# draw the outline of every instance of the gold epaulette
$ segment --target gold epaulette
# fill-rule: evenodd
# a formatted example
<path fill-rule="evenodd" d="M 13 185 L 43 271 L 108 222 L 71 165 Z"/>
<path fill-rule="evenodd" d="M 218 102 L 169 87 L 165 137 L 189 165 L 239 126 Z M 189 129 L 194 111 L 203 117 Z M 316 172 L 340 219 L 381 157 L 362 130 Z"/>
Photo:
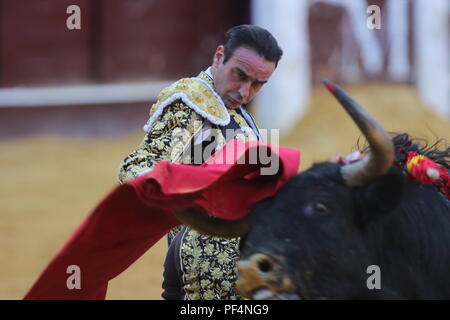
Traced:
<path fill-rule="evenodd" d="M 214 124 L 223 126 L 228 124 L 230 121 L 230 116 L 222 100 L 212 88 L 205 80 L 198 78 L 183 78 L 170 86 L 162 90 L 158 96 L 158 101 L 150 108 L 150 117 L 147 123 L 144 127 L 144 131 L 148 131 L 154 122 L 163 112 L 165 107 L 177 100 L 182 100 L 184 104 L 185 104 L 196 112 L 201 116 Z"/>

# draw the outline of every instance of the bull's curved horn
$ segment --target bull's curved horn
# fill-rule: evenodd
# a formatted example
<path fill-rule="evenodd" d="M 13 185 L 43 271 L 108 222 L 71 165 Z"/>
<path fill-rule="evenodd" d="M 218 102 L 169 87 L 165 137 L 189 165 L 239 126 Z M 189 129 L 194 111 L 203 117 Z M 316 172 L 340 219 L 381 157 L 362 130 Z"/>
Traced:
<path fill-rule="evenodd" d="M 368 141 L 370 147 L 371 153 L 360 161 L 347 165 L 343 166 L 341 170 L 342 175 L 347 185 L 352 186 L 361 186 L 366 184 L 377 176 L 385 174 L 393 163 L 395 154 L 393 144 L 388 134 L 380 124 L 365 110 L 353 100 L 340 88 L 329 80 L 323 80 L 324 84 L 328 89 L 337 99 L 354 121 Z"/>
<path fill-rule="evenodd" d="M 248 216 L 239 220 L 231 221 L 226 220 L 210 216 L 204 213 L 200 212 L 193 208 L 189 208 L 179 211 L 175 211 L 174 214 L 180 222 L 201 233 L 211 236 L 225 238 L 231 238 L 240 237 L 249 232 L 249 223 Z"/>

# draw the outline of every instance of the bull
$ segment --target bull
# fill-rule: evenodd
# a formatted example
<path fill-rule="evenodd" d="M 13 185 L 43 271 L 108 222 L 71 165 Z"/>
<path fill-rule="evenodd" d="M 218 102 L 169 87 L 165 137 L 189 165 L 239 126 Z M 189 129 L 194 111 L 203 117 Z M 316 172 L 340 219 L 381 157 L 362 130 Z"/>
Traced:
<path fill-rule="evenodd" d="M 175 213 L 179 220 L 201 232 L 215 236 L 228 237 L 241 236 L 240 259 L 237 264 L 239 275 L 237 287 L 243 297 L 257 299 L 450 299 L 450 202 L 447 195 L 439 190 L 436 185 L 419 183 L 406 176 L 403 164 L 406 152 L 413 151 L 426 155 L 440 165 L 447 175 L 444 187 L 448 187 L 448 172 L 450 165 L 450 147 L 443 150 L 423 147 L 413 142 L 407 134 L 397 135 L 392 138 L 377 121 L 338 87 L 326 80 L 325 84 L 352 118 L 365 137 L 369 145 L 367 155 L 360 160 L 347 164 L 331 162 L 319 163 L 292 178 L 277 194 L 256 204 L 247 217 L 238 221 L 227 221 L 206 216 L 193 210 Z M 369 285 L 371 265 L 379 272 L 379 286 L 374 288 Z"/>

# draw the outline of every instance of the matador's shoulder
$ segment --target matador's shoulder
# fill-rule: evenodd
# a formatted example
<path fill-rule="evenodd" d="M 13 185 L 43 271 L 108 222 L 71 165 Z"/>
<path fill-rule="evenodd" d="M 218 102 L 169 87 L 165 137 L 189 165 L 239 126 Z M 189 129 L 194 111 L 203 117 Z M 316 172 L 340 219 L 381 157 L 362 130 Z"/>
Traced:
<path fill-rule="evenodd" d="M 182 100 L 182 102 L 201 116 L 214 124 L 223 126 L 228 124 L 230 121 L 230 116 L 223 102 L 208 82 L 203 79 L 198 77 L 194 78 L 184 78 L 177 81 L 168 87 L 162 90 L 158 96 L 157 101 L 150 109 L 150 117 L 144 128 L 146 132 L 156 120 L 164 111 L 165 108 L 177 100 Z"/>

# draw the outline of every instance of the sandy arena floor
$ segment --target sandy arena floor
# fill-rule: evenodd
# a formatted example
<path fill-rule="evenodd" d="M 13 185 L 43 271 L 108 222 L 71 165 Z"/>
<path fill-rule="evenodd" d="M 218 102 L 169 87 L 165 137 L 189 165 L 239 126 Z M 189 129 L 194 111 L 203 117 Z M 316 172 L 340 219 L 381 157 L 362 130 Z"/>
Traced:
<path fill-rule="evenodd" d="M 21 299 L 41 272 L 73 231 L 109 190 L 115 186 L 117 170 L 121 159 L 136 147 L 142 138 L 142 131 L 129 136 L 111 139 L 74 140 L 57 137 L 36 137 L 0 143 L 0 253 L 0 299 Z M 298 148 L 302 151 L 302 171 L 315 162 L 327 160 L 339 151 L 346 155 L 355 144 L 359 134 L 358 130 L 333 98 L 321 87 L 313 95 L 311 109 L 289 136 L 281 141 L 282 146 Z M 426 137 L 432 143 L 437 135 L 450 141 L 450 122 L 439 118 L 421 105 L 415 92 L 410 87 L 401 85 L 367 85 L 346 88 L 352 96 L 364 106 L 390 131 L 402 132 L 406 131 L 417 137 Z M 164 238 L 125 272 L 110 283 L 107 299 L 160 299 L 162 276 L 162 267 L 166 246 Z"/>

